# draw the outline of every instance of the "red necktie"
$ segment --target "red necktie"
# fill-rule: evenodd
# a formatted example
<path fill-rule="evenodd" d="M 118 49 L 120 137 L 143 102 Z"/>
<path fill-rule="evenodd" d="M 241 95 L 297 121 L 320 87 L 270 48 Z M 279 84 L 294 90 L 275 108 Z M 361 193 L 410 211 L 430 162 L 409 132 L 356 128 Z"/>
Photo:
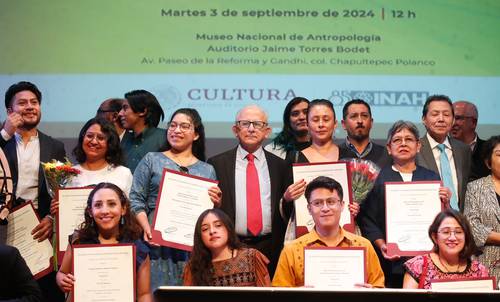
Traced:
<path fill-rule="evenodd" d="M 247 211 L 247 227 L 251 234 L 257 236 L 261 232 L 262 228 L 262 211 L 261 204 L 260 189 L 258 175 L 257 170 L 254 163 L 254 155 L 250 153 L 246 156 L 248 161 L 246 172 L 246 189 Z"/>

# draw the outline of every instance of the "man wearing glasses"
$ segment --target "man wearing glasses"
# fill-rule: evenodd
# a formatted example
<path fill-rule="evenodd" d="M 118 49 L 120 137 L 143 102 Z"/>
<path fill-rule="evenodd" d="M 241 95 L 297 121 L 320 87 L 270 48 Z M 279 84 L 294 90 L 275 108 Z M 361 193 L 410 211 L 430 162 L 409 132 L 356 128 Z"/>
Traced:
<path fill-rule="evenodd" d="M 485 142 L 485 141 L 479 138 L 476 132 L 476 129 L 478 121 L 478 112 L 477 108 L 473 103 L 466 101 L 458 101 L 453 103 L 453 108 L 455 113 L 455 117 L 451 132 L 451 136 L 456 139 L 461 141 L 466 144 L 469 145 L 472 153 L 472 166 L 471 170 L 470 181 L 484 177 L 490 174 L 489 170 L 482 158 L 482 148 Z"/>
<path fill-rule="evenodd" d="M 272 285 L 282 287 L 297 287 L 304 286 L 304 247 L 318 246 L 323 247 L 364 247 L 366 250 L 366 256 L 367 284 L 357 284 L 361 287 L 384 287 L 384 275 L 374 248 L 368 240 L 362 237 L 346 231 L 339 225 L 341 213 L 344 204 L 342 187 L 337 181 L 329 177 L 320 176 L 308 183 L 305 192 L 305 196 L 308 203 L 308 210 L 313 219 L 315 226 L 309 233 L 297 239 L 285 246 L 281 254 L 273 280 Z"/>
<path fill-rule="evenodd" d="M 279 202 L 291 180 L 291 175 L 285 161 L 262 148 L 262 144 L 271 132 L 267 122 L 267 115 L 261 108 L 255 105 L 245 107 L 238 112 L 235 123 L 232 128 L 234 134 L 240 143 L 236 148 L 210 158 L 208 162 L 215 168 L 219 186 L 222 191 L 222 200 L 220 208 L 230 216 L 235 224 L 236 232 L 242 242 L 249 246 L 258 249 L 270 259 L 269 270 L 271 277 L 281 250 L 287 221 L 282 220 L 279 209 Z M 285 203 L 291 207 L 292 203 Z M 289 212 L 292 209 L 284 209 Z"/>

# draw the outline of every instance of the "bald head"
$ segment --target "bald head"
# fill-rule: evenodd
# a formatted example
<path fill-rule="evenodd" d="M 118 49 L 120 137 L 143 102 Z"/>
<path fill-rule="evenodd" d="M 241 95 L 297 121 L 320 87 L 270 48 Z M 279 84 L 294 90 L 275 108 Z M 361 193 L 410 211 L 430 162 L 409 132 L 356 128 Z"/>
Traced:
<path fill-rule="evenodd" d="M 461 100 L 463 101 L 457 101 L 453 103 L 453 107 L 455 115 L 454 118 L 454 123 L 451 132 L 452 137 L 461 141 L 467 144 L 469 144 L 473 141 L 476 136 L 476 130 L 478 118 L 478 111 L 476 105 L 470 102 Z"/>
<path fill-rule="evenodd" d="M 251 154 L 261 147 L 264 140 L 269 136 L 270 130 L 267 122 L 268 120 L 266 112 L 263 109 L 256 105 L 249 105 L 241 109 L 237 114 L 235 123 L 233 126 L 233 132 L 238 139 L 241 147 Z"/>

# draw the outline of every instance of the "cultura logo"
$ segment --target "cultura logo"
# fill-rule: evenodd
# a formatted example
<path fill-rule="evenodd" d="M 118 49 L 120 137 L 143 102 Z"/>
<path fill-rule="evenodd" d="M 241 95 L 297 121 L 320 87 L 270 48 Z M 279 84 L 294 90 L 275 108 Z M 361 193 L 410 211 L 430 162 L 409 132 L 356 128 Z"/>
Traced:
<path fill-rule="evenodd" d="M 329 100 L 336 106 L 341 106 L 353 99 L 362 99 L 372 106 L 388 106 L 411 107 L 419 107 L 423 106 L 430 92 L 422 91 L 371 91 L 361 90 L 357 91 L 345 90 L 333 90 L 330 95 Z"/>
<path fill-rule="evenodd" d="M 294 89 L 281 89 L 259 88 L 194 88 L 187 91 L 188 100 L 199 101 L 276 101 L 289 100 L 297 96 L 293 90 Z"/>

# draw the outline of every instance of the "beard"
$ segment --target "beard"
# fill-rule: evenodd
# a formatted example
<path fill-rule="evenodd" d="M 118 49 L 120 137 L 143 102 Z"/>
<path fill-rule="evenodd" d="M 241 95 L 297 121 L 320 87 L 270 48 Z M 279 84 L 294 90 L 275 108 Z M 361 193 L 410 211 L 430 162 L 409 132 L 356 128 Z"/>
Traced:
<path fill-rule="evenodd" d="M 35 121 L 31 121 L 27 122 L 25 121 L 22 126 L 18 127 L 25 130 L 31 130 L 37 127 L 40 121 L 41 117 L 39 115 L 38 117 Z"/>
<path fill-rule="evenodd" d="M 348 134 L 349 139 L 356 140 L 354 141 L 360 142 L 369 138 L 369 133 L 362 132 L 358 132 L 354 131 L 356 132 L 348 133 Z"/>

